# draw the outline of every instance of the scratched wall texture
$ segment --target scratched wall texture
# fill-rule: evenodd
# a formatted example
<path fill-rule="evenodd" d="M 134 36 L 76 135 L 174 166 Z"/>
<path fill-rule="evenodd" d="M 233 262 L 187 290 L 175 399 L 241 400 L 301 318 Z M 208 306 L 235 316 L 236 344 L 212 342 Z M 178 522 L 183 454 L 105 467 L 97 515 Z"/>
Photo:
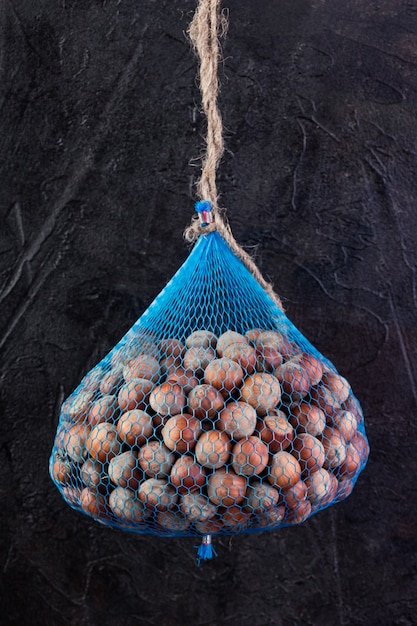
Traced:
<path fill-rule="evenodd" d="M 184 34 L 196 2 L 189 0 L 30 0 L 0 1 L 1 108 L 0 159 L 1 380 L 0 419 L 1 508 L 0 513 L 1 579 L 0 620 L 3 625 L 38 626 L 190 625 L 195 626 L 408 626 L 417 623 L 416 287 L 417 107 L 417 0 L 229 0 L 230 30 L 224 49 L 221 98 L 227 150 L 219 172 L 219 187 L 236 239 L 253 252 L 262 271 L 272 280 L 292 320 L 350 381 L 363 406 L 373 454 L 351 497 L 294 529 L 215 541 L 220 558 L 196 568 L 194 541 L 126 535 L 98 525 L 66 506 L 48 476 L 47 465 L 62 399 L 129 328 L 189 253 L 181 234 L 193 211 L 192 196 L 204 128 L 195 76 L 196 64 Z"/>

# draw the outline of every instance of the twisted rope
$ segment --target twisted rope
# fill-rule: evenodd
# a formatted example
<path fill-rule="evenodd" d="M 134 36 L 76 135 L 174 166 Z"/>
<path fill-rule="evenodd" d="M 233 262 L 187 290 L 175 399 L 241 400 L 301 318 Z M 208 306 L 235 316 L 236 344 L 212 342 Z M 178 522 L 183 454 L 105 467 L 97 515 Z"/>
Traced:
<path fill-rule="evenodd" d="M 194 217 L 191 223 L 184 232 L 184 236 L 187 241 L 194 242 L 200 235 L 216 229 L 234 252 L 281 310 L 284 310 L 279 296 L 274 292 L 272 285 L 265 280 L 255 263 L 250 256 L 235 240 L 225 216 L 221 214 L 218 204 L 218 196 L 216 182 L 216 172 L 224 150 L 222 120 L 217 103 L 219 89 L 218 70 L 218 64 L 220 53 L 219 37 L 223 37 L 227 33 L 228 23 L 227 18 L 220 8 L 220 0 L 200 0 L 189 28 L 189 35 L 193 46 L 199 59 L 199 82 L 203 108 L 207 121 L 206 151 L 202 161 L 202 173 L 197 185 L 197 195 L 202 200 L 208 200 L 211 204 L 214 224 L 202 228 L 198 216 Z"/>

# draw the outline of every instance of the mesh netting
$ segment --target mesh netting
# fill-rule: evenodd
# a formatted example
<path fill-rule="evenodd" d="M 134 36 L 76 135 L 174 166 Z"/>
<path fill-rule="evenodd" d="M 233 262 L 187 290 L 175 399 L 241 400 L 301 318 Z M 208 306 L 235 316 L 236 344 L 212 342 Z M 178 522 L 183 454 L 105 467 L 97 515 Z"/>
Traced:
<path fill-rule="evenodd" d="M 69 505 L 105 524 L 128 531 L 164 535 L 200 535 L 258 531 L 298 524 L 320 510 L 349 496 L 369 454 L 362 410 L 346 379 L 305 339 L 242 264 L 217 232 L 201 236 L 188 258 L 161 293 L 117 345 L 85 377 L 63 405 L 50 462 L 51 477 Z"/>

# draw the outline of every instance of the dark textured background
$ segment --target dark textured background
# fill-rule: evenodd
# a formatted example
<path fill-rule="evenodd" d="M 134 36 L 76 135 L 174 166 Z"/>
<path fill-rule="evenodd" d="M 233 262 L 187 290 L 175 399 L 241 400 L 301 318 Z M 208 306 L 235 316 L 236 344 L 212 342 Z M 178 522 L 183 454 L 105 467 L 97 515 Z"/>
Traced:
<path fill-rule="evenodd" d="M 161 539 L 112 531 L 69 509 L 49 479 L 47 467 L 62 399 L 129 328 L 189 253 L 181 234 L 191 215 L 204 127 L 196 81 L 196 62 L 184 34 L 196 3 L 190 0 L 0 0 L 1 327 L 0 332 L 1 595 L 0 622 L 5 625 L 74 626 L 154 625 L 231 626 L 407 626 L 417 623 L 416 344 L 417 0 L 229 0 L 230 30 L 224 49 L 221 102 L 227 150 L 218 175 L 221 197 L 237 240 L 254 253 L 256 261 L 284 300 L 289 317 L 347 378 L 363 405 L 372 452 L 369 463 L 350 498 L 297 527 L 259 535 L 215 539 L 220 558 L 196 568 L 194 539 Z"/>

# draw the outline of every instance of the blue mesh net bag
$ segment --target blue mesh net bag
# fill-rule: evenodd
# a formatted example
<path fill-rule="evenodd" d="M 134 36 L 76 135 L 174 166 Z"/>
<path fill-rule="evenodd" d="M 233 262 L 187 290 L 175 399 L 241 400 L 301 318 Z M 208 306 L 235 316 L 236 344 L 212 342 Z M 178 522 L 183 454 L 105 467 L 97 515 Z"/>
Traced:
<path fill-rule="evenodd" d="M 247 269 L 217 231 L 200 236 L 189 257 L 160 294 L 118 344 L 84 378 L 63 404 L 50 463 L 51 477 L 67 502 L 74 508 L 110 526 L 133 532 L 163 535 L 210 535 L 262 531 L 297 524 L 349 495 L 368 457 L 368 447 L 362 410 L 346 379 L 305 339 Z"/>
<path fill-rule="evenodd" d="M 197 203 L 199 216 L 189 229 L 197 241 L 184 264 L 125 336 L 84 378 L 63 404 L 50 461 L 51 478 L 70 506 L 106 525 L 126 531 L 167 536 L 202 536 L 199 558 L 209 558 L 212 553 L 211 536 L 264 531 L 300 524 L 315 513 L 348 497 L 370 454 L 362 410 L 347 380 L 320 354 L 287 318 L 278 299 L 244 251 L 236 243 L 218 211 L 215 172 L 222 150 L 220 123 L 215 98 L 217 92 L 216 75 L 219 0 L 201 0 L 192 24 L 195 40 L 212 63 L 205 80 L 201 71 L 201 87 L 208 125 L 207 152 L 199 185 L 199 196 L 210 200 Z"/>

